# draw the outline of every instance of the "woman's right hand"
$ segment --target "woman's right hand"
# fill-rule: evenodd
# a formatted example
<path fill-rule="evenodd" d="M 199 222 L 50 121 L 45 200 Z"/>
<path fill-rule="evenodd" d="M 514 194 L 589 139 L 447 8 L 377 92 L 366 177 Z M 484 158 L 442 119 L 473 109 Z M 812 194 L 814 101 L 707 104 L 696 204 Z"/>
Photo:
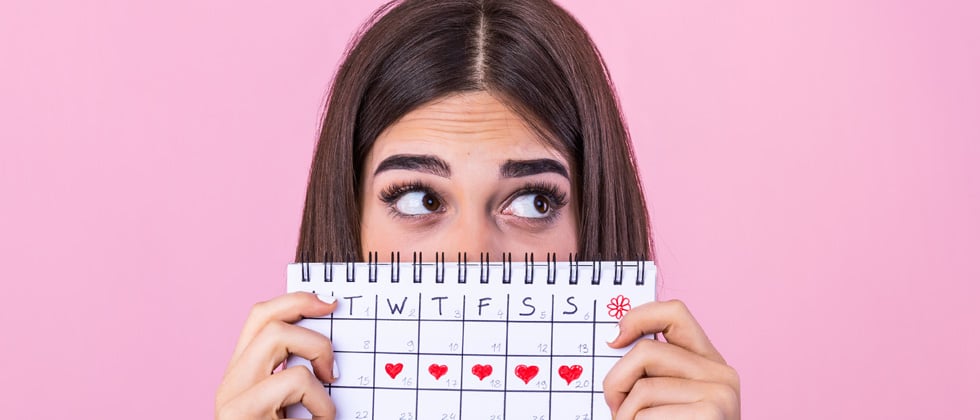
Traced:
<path fill-rule="evenodd" d="M 320 317 L 328 315 L 336 309 L 336 302 L 324 302 L 312 293 L 298 292 L 288 294 L 254 305 L 245 324 L 216 396 L 216 419 L 283 419 L 284 407 L 300 402 L 317 419 L 334 419 L 335 408 L 323 386 L 323 382 L 333 383 L 335 377 L 332 346 L 328 338 L 319 333 L 293 324 L 304 317 Z M 311 362 L 313 372 L 303 366 L 295 366 L 274 372 L 290 354 L 305 358 Z"/>

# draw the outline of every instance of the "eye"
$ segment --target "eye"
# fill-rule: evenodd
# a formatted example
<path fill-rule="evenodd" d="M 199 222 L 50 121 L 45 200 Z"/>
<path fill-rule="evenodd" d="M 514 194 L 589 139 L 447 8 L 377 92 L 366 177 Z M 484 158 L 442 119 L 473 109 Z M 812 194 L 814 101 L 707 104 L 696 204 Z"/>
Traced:
<path fill-rule="evenodd" d="M 436 195 L 425 191 L 411 191 L 401 195 L 394 203 L 394 207 L 399 213 L 407 215 L 421 215 L 433 213 L 440 210 L 442 204 Z"/>
<path fill-rule="evenodd" d="M 552 202 L 546 195 L 538 193 L 530 193 L 519 196 L 512 201 L 505 211 L 506 213 L 525 218 L 542 218 L 547 217 L 552 210 L 553 206 Z"/>

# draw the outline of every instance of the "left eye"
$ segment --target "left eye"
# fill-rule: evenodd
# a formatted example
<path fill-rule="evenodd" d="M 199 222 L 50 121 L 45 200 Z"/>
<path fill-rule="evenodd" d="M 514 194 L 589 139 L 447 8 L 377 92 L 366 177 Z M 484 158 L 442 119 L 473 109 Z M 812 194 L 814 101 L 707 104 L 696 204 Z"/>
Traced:
<path fill-rule="evenodd" d="M 505 211 L 507 213 L 526 218 L 545 218 L 552 210 L 552 205 L 551 201 L 546 195 L 533 193 L 520 196 L 512 201 Z"/>
<path fill-rule="evenodd" d="M 402 195 L 394 204 L 395 209 L 399 212 L 406 215 L 422 215 L 436 212 L 443 206 L 438 198 L 432 194 L 424 191 L 411 191 Z"/>

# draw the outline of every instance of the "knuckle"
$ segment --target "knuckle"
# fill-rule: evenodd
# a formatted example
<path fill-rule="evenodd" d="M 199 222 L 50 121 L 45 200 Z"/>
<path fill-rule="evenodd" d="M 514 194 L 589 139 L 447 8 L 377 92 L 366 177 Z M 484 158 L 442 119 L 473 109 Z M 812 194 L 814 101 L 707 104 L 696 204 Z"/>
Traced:
<path fill-rule="evenodd" d="M 726 419 L 725 410 L 717 405 L 703 402 L 698 405 L 696 409 L 698 413 L 695 418 L 704 419 Z"/>
<path fill-rule="evenodd" d="M 630 352 L 646 353 L 655 351 L 658 347 L 660 343 L 658 341 L 650 339 L 640 339 L 635 343 L 634 347 Z"/>
<path fill-rule="evenodd" d="M 736 369 L 725 364 L 723 373 L 724 383 L 728 385 L 731 389 L 737 392 L 740 390 L 740 377 Z"/>
<path fill-rule="evenodd" d="M 656 388 L 655 378 L 641 378 L 634 383 L 632 388 L 629 394 L 648 395 L 652 394 Z"/>
<path fill-rule="evenodd" d="M 602 382 L 602 387 L 604 391 L 608 389 L 611 389 L 612 381 L 611 375 L 606 375 Z"/>
<path fill-rule="evenodd" d="M 246 413 L 242 412 L 239 406 L 232 404 L 225 404 L 217 409 L 215 415 L 215 420 L 230 420 L 234 419 L 247 418 Z"/>
<path fill-rule="evenodd" d="M 286 324 L 280 321 L 274 321 L 265 323 L 260 331 L 260 335 L 264 335 L 269 336 L 275 338 L 281 337 L 285 332 Z"/>
<path fill-rule="evenodd" d="M 720 384 L 717 384 L 711 389 L 712 399 L 717 402 L 723 407 L 732 407 L 737 405 L 738 399 L 738 395 L 735 389 L 734 389 L 729 386 Z"/>
<path fill-rule="evenodd" d="M 268 301 L 263 301 L 254 304 L 251 308 L 249 314 L 249 318 L 254 321 L 259 322 L 263 322 L 269 319 L 270 315 L 269 305 L 270 306 Z"/>
<path fill-rule="evenodd" d="M 309 383 L 316 380 L 315 379 L 312 373 L 309 369 L 302 365 L 295 365 L 282 370 L 279 374 L 284 375 L 284 380 L 294 383 Z"/>
<path fill-rule="evenodd" d="M 687 306 L 683 301 L 676 299 L 672 299 L 664 302 L 669 312 L 677 316 L 682 316 L 689 315 L 690 312 Z"/>

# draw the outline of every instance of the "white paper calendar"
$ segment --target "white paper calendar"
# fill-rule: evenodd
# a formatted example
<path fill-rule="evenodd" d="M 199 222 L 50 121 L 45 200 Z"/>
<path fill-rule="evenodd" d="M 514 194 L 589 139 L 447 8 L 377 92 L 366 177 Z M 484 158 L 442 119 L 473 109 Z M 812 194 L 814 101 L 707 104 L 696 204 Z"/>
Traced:
<path fill-rule="evenodd" d="M 341 377 L 326 387 L 337 408 L 337 420 L 471 420 L 587 420 L 610 419 L 601 388 L 604 375 L 628 349 L 610 349 L 605 343 L 617 335 L 616 322 L 633 307 L 655 299 L 656 268 L 651 261 L 559 262 L 549 256 L 548 262 L 494 262 L 332 263 L 298 263 L 287 266 L 288 292 L 303 291 L 335 296 L 339 305 L 331 317 L 303 319 L 297 324 L 320 332 L 332 340 Z M 288 408 L 289 417 L 311 417 L 299 405 Z M 306 360 L 290 358 L 287 364 L 308 364 Z"/>

